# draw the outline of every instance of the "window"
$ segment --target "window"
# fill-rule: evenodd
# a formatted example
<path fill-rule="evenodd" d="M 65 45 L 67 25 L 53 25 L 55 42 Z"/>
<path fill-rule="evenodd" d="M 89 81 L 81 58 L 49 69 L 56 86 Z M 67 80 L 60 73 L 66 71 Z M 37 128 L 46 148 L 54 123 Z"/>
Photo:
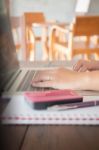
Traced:
<path fill-rule="evenodd" d="M 77 13 L 84 13 L 88 12 L 89 4 L 90 4 L 90 0 L 77 0 L 77 3 L 75 11 Z"/>

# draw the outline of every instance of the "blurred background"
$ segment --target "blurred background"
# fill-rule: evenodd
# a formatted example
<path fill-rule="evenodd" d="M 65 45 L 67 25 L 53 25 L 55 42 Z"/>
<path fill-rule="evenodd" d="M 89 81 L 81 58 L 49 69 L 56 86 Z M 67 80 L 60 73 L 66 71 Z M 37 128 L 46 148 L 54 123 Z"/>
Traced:
<path fill-rule="evenodd" d="M 74 59 L 74 58 L 75 54 L 78 55 L 81 51 L 81 56 L 79 56 L 75 57 L 75 59 L 80 59 L 78 58 L 83 57 L 87 59 L 98 59 L 99 37 L 98 28 L 92 23 L 96 22 L 98 26 L 99 14 L 99 0 L 45 0 L 6 0 L 11 18 L 12 30 L 14 41 L 16 46 L 16 50 L 18 57 L 19 60 L 33 61 L 40 60 L 46 61 L 46 60 L 50 61 L 55 60 L 69 60 Z M 86 33 L 85 32 L 81 33 L 80 32 L 86 28 L 87 32 L 91 32 L 87 29 L 91 26 L 94 27 L 91 29 L 92 33 Z M 82 25 L 80 25 L 80 28 L 76 27 L 76 24 L 79 24 L 79 22 L 85 22 L 85 24 L 83 23 L 83 29 L 79 29 L 81 28 Z M 75 48 L 74 44 L 75 46 L 74 40 L 74 36 L 77 36 L 75 39 L 76 43 L 77 41 L 77 47 L 79 44 L 79 48 Z M 81 34 L 75 33 L 76 29 L 77 29 L 81 30 L 79 32 Z M 94 51 L 95 56 L 93 58 L 93 54 L 89 55 L 90 51 L 91 51 L 92 54 Z M 89 24 L 86 22 L 89 18 L 88 22 L 92 22 L 88 25 Z M 97 32 L 92 29 L 97 28 Z M 80 21 L 78 20 L 82 18 L 84 20 Z M 84 50 L 82 50 L 83 45 L 84 46 Z M 79 43 L 79 40 L 81 40 L 81 43 Z M 81 50 L 79 51 L 79 53 L 77 49 Z M 88 18 L 86 19 L 86 15 Z M 94 21 L 90 21 L 90 19 Z M 79 39 L 78 37 L 79 35 L 80 37 Z M 72 40 L 72 44 L 70 44 L 71 42 Z M 72 30 L 72 35 L 71 33 Z"/>

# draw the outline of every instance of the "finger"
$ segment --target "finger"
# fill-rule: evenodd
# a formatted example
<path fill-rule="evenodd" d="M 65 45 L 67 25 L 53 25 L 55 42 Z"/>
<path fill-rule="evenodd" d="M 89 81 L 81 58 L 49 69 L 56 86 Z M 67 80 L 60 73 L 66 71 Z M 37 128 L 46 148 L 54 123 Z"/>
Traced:
<path fill-rule="evenodd" d="M 32 80 L 32 82 L 39 82 L 45 80 L 43 81 L 50 80 L 52 79 L 52 72 L 48 71 L 39 71 L 34 77 Z"/>
<path fill-rule="evenodd" d="M 82 60 L 78 61 L 73 67 L 74 72 L 75 71 L 79 71 L 79 70 L 83 65 L 83 61 Z"/>
<path fill-rule="evenodd" d="M 54 82 L 52 81 L 45 81 L 41 82 L 38 82 L 32 83 L 32 86 L 39 87 L 54 87 Z"/>
<path fill-rule="evenodd" d="M 87 68 L 84 66 L 82 66 L 79 70 L 79 72 L 83 72 L 87 71 Z"/>

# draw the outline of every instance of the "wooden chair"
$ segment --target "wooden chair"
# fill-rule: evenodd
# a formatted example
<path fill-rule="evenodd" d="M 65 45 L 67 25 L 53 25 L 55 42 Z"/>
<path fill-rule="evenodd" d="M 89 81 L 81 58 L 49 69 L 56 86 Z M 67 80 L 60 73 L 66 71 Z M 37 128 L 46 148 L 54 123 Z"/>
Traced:
<path fill-rule="evenodd" d="M 21 17 L 16 16 L 12 16 L 10 17 L 11 21 L 11 24 L 13 36 L 14 41 L 16 49 L 16 52 L 19 53 L 19 51 L 21 48 L 21 36 L 20 38 L 21 34 L 20 33 L 21 29 L 20 31 L 21 27 Z"/>
<path fill-rule="evenodd" d="M 24 60 L 26 61 L 30 60 L 30 55 L 31 55 L 30 53 L 33 49 L 34 51 L 34 42 L 35 44 L 34 39 L 35 39 L 34 36 L 32 29 L 30 27 L 26 27 L 25 25 L 24 18 L 21 16 L 11 16 L 10 21 L 11 19 L 11 24 L 13 36 L 14 41 L 16 49 L 17 55 L 18 53 L 18 57 L 20 60 Z"/>
<path fill-rule="evenodd" d="M 74 56 L 79 55 L 83 56 L 86 59 L 91 59 L 93 56 L 94 54 L 94 59 L 98 59 L 99 57 L 99 16 L 80 16 L 76 17 L 75 21 L 72 22 L 68 28 L 62 28 L 58 26 L 53 26 L 50 31 L 50 45 L 49 49 L 51 58 L 49 59 L 51 60 L 55 60 L 59 59 L 60 56 L 62 56 L 61 59 L 66 59 L 71 60 Z M 66 39 L 67 36 L 67 41 Z"/>
<path fill-rule="evenodd" d="M 36 42 L 40 41 L 42 42 L 42 46 L 44 53 L 47 53 L 47 43 L 46 34 L 46 30 L 45 25 L 43 29 L 43 25 L 45 24 L 45 17 L 43 13 L 41 12 L 27 12 L 25 13 L 24 14 L 24 19 L 25 27 L 25 31 L 26 31 L 28 36 L 28 41 L 31 41 L 31 46 L 29 47 L 27 47 L 29 53 L 31 53 L 32 50 L 33 59 L 35 59 L 35 52 L 36 46 Z M 36 27 L 42 27 L 42 35 L 38 36 L 37 37 L 35 33 L 34 32 L 34 28 Z M 26 40 L 27 42 L 27 39 L 25 39 Z M 29 55 L 28 53 L 27 55 Z"/>

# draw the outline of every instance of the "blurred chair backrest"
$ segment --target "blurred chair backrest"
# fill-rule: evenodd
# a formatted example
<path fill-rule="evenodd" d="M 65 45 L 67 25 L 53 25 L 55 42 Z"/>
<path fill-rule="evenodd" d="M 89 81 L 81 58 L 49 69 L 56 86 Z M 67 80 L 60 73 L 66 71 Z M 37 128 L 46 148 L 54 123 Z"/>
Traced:
<path fill-rule="evenodd" d="M 12 31 L 15 45 L 17 53 L 18 51 L 19 53 L 19 49 L 21 48 L 21 39 L 20 35 L 21 37 L 20 31 L 21 33 L 21 16 L 12 16 L 10 17 L 11 23 Z"/>
<path fill-rule="evenodd" d="M 99 16 L 77 16 L 74 24 L 74 30 L 73 28 L 74 32 L 73 30 L 74 35 L 82 36 L 86 35 L 84 36 L 88 35 L 86 36 L 98 35 L 99 33 Z"/>
<path fill-rule="evenodd" d="M 26 24 L 31 26 L 33 23 L 44 23 L 45 21 L 45 17 L 43 13 L 41 12 L 26 12 L 25 14 L 24 12 L 25 22 Z"/>
<path fill-rule="evenodd" d="M 85 56 L 86 59 L 91 59 L 91 55 L 94 55 L 95 53 L 95 59 L 99 59 L 99 16 L 77 16 L 73 22 L 71 23 L 69 28 L 62 28 L 58 26 L 54 26 L 50 31 L 50 46 L 51 60 L 55 58 L 56 60 L 58 57 L 62 52 L 66 56 L 68 60 L 71 60 L 74 56 L 78 55 Z M 66 41 L 66 38 L 65 39 L 65 44 L 62 37 L 59 36 L 63 34 L 66 37 L 68 37 Z M 57 34 L 58 33 L 60 34 Z"/>
<path fill-rule="evenodd" d="M 41 41 L 41 35 L 39 36 L 36 35 L 34 31 L 33 27 L 39 27 L 37 26 L 45 23 L 45 17 L 43 13 L 44 12 L 25 12 L 23 16 L 24 24 L 25 29 L 24 27 L 26 37 L 25 40 L 27 53 L 26 51 L 26 57 L 27 57 L 29 58 L 32 52 L 33 60 L 35 60 L 35 56 L 36 52 L 35 53 L 36 45 L 36 41 Z M 28 42 L 28 47 L 27 44 L 27 40 Z"/>

